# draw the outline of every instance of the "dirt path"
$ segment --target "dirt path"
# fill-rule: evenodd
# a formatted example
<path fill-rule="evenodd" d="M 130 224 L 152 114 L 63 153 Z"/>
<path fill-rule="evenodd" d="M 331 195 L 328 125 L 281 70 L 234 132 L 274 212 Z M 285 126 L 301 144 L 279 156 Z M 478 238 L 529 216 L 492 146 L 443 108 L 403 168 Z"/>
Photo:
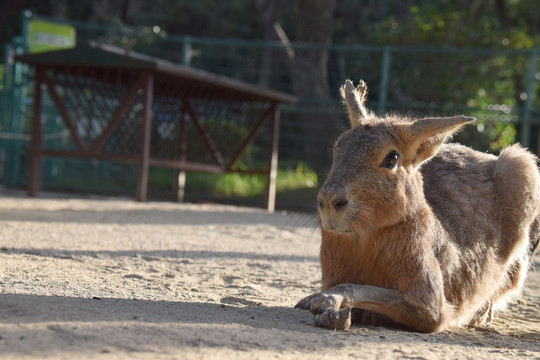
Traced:
<path fill-rule="evenodd" d="M 349 332 L 335 332 L 313 327 L 310 313 L 292 308 L 298 300 L 318 289 L 320 272 L 317 256 L 320 236 L 310 216 L 295 214 L 268 214 L 261 210 L 219 205 L 198 205 L 163 203 L 136 203 L 130 200 L 40 198 L 31 200 L 20 194 L 0 193 L 0 358 L 131 359 L 226 359 L 311 359 L 315 358 L 412 359 L 540 359 L 540 257 L 536 257 L 536 270 L 530 272 L 523 301 L 497 317 L 495 323 L 486 328 L 453 330 L 440 334 L 423 334 L 372 327 L 354 327 Z"/>

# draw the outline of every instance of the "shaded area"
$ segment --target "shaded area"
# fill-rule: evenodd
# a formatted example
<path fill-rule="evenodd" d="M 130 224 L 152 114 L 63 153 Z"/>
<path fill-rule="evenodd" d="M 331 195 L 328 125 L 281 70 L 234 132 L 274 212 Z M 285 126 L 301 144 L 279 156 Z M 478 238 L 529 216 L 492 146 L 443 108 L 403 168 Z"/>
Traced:
<path fill-rule="evenodd" d="M 211 258 L 226 259 L 243 259 L 260 260 L 277 261 L 302 262 L 304 261 L 315 262 L 319 261 L 318 257 L 289 255 L 283 254 L 273 255 L 269 254 L 245 252 L 192 251 L 187 250 L 185 251 L 174 250 L 152 251 L 131 250 L 121 251 L 110 251 L 104 250 L 100 251 L 78 250 L 37 249 L 1 247 L 0 253 L 8 254 L 29 255 L 62 259 L 72 259 L 83 256 L 98 258 L 106 256 L 114 258 L 119 257 L 141 257 L 145 260 L 149 261 L 153 261 L 169 259 L 207 259 Z"/>
<path fill-rule="evenodd" d="M 251 349 L 290 350 L 301 348 L 305 351 L 318 351 L 321 347 L 336 348 L 351 345 L 383 344 L 390 346 L 401 343 L 426 343 L 455 345 L 457 341 L 463 346 L 473 348 L 496 348 L 511 347 L 518 350 L 523 349 L 540 351 L 540 344 L 525 340 L 514 342 L 511 338 L 489 331 L 464 330 L 439 334 L 406 333 L 373 327 L 356 327 L 350 332 L 333 332 L 313 327 L 311 317 L 307 312 L 291 308 L 254 306 L 231 306 L 227 304 L 116 299 L 88 299 L 64 297 L 7 294 L 1 294 L 0 299 L 0 315 L 2 322 L 0 348 L 4 354 L 11 352 L 36 338 L 53 337 L 61 344 L 67 342 L 78 350 L 98 350 L 109 346 L 130 351 L 155 351 L 157 343 L 162 347 L 203 346 L 226 347 L 232 344 L 234 348 L 246 351 Z M 36 330 L 24 329 L 26 324 L 44 323 Z M 17 341 L 20 345 L 10 349 L 3 346 Z M 120 338 L 114 335 L 119 330 L 128 338 Z M 42 343 L 47 351 L 55 350 Z M 44 349 L 35 349 L 35 355 Z M 229 329 L 224 329 L 221 325 L 227 325 Z M 14 329 L 9 324 L 17 324 Z M 33 353 L 26 348 L 25 353 Z"/>

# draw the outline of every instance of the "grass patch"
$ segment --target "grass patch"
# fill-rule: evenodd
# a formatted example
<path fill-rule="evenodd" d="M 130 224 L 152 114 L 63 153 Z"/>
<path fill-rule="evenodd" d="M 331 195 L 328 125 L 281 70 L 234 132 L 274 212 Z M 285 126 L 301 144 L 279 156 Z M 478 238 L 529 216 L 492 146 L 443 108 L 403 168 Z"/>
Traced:
<path fill-rule="evenodd" d="M 65 161 L 60 163 L 47 163 L 44 179 L 44 188 L 50 190 L 89 193 L 108 195 L 135 195 L 137 170 L 133 165 L 106 164 L 101 162 L 86 163 L 72 162 Z M 266 180 L 265 176 L 243 175 L 237 173 L 223 174 L 211 174 L 187 172 L 186 195 L 189 201 L 198 201 L 202 200 L 232 202 L 257 205 L 264 202 L 266 185 Z M 302 203 L 313 204 L 316 197 L 318 185 L 318 179 L 316 174 L 310 167 L 303 163 L 289 163 L 281 162 L 276 181 L 277 195 L 277 202 L 285 207 L 302 207 Z M 148 186 L 149 196 L 155 199 L 168 199 L 173 200 L 175 195 L 176 170 L 165 168 L 151 167 L 149 171 Z"/>
<path fill-rule="evenodd" d="M 187 173 L 186 192 L 203 193 L 209 193 L 213 195 L 220 196 L 251 197 L 263 193 L 266 187 L 266 178 L 262 176 L 250 175 L 242 175 L 237 173 L 223 174 L 213 174 Z M 318 184 L 318 179 L 316 173 L 303 163 L 299 163 L 294 166 L 278 169 L 276 184 L 277 192 L 307 188 L 316 188 Z"/>

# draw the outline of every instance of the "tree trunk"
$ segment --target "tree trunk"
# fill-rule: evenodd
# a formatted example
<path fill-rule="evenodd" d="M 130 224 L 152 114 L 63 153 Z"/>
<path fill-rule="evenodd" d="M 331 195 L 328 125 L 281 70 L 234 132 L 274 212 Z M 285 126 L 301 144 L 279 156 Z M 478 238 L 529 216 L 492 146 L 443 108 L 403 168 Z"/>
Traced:
<path fill-rule="evenodd" d="M 330 91 L 338 91 L 338 89 L 329 90 L 328 75 L 328 63 L 329 53 L 326 47 L 332 43 L 334 23 L 335 0 L 298 0 L 299 13 L 296 36 L 296 42 L 300 45 L 294 48 L 295 57 L 291 63 L 291 78 L 294 92 L 299 98 L 298 107 L 306 110 L 298 115 L 304 126 L 303 140 L 306 158 L 322 180 L 326 175 L 330 163 L 331 145 L 337 136 L 343 129 L 340 122 L 332 111 L 333 105 Z M 302 43 L 307 43 L 303 47 Z"/>
<path fill-rule="evenodd" d="M 275 22 L 277 9 L 284 11 L 279 4 L 279 0 L 254 0 L 255 5 L 263 21 L 265 29 L 265 40 L 279 40 L 286 46 L 280 56 L 284 56 L 292 85 L 293 93 L 298 97 L 297 112 L 295 120 L 301 123 L 302 132 L 298 136 L 304 150 L 304 158 L 317 173 L 321 180 L 325 177 L 330 163 L 331 145 L 343 128 L 340 121 L 331 110 L 334 106 L 331 97 L 328 80 L 328 59 L 329 55 L 327 46 L 332 43 L 334 28 L 334 20 L 335 0 L 297 0 L 297 20 L 294 46 L 290 46 L 288 38 L 281 26 Z M 264 84 L 269 80 L 266 76 L 266 70 L 270 67 L 268 58 L 261 63 L 260 84 Z M 333 93 L 339 89 L 332 89 Z"/>
<path fill-rule="evenodd" d="M 274 29 L 276 2 L 275 0 L 254 0 L 255 7 L 261 17 L 264 28 L 264 41 L 274 41 L 279 40 Z M 264 87 L 268 87 L 271 73 L 272 61 L 272 47 L 263 47 L 261 53 L 261 63 L 259 71 L 259 76 L 258 85 Z"/>
<path fill-rule="evenodd" d="M 502 29 L 508 29 L 509 25 L 509 23 L 508 12 L 506 4 L 504 0 L 496 0 L 496 8 L 499 21 Z"/>

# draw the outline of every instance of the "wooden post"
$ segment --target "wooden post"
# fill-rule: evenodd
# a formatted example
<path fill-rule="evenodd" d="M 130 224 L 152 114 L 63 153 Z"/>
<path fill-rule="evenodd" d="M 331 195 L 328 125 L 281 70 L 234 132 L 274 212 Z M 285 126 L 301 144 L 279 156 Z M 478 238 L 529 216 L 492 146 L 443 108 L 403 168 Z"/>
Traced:
<path fill-rule="evenodd" d="M 141 142 L 140 155 L 138 167 L 138 172 L 137 187 L 136 200 L 142 202 L 146 201 L 147 197 L 148 176 L 150 152 L 151 123 L 152 111 L 154 77 L 152 72 L 148 72 L 143 75 L 145 79 L 143 87 L 143 116 L 141 126 Z"/>
<path fill-rule="evenodd" d="M 277 103 L 273 103 L 272 108 L 273 112 L 271 126 L 270 151 L 270 162 L 268 171 L 267 190 L 266 207 L 269 213 L 273 213 L 275 209 L 276 187 L 278 156 L 279 128 L 280 116 L 280 112 Z"/>
<path fill-rule="evenodd" d="M 41 178 L 41 163 L 42 133 L 40 117 L 41 119 L 41 86 L 44 76 L 44 68 L 38 66 L 36 68 L 34 84 L 33 107 L 31 137 L 30 151 L 29 172 L 27 191 L 28 196 L 36 196 L 38 190 L 40 186 Z"/>
<path fill-rule="evenodd" d="M 185 110 L 185 105 L 182 108 L 182 113 L 180 121 L 179 136 L 180 144 L 179 155 L 179 159 L 182 164 L 186 161 L 187 145 L 187 117 L 188 115 Z M 184 202 L 185 198 L 186 171 L 184 169 L 180 169 L 178 173 L 177 184 L 177 202 L 181 203 Z M 188 101 L 186 98 L 184 101 Z"/>

